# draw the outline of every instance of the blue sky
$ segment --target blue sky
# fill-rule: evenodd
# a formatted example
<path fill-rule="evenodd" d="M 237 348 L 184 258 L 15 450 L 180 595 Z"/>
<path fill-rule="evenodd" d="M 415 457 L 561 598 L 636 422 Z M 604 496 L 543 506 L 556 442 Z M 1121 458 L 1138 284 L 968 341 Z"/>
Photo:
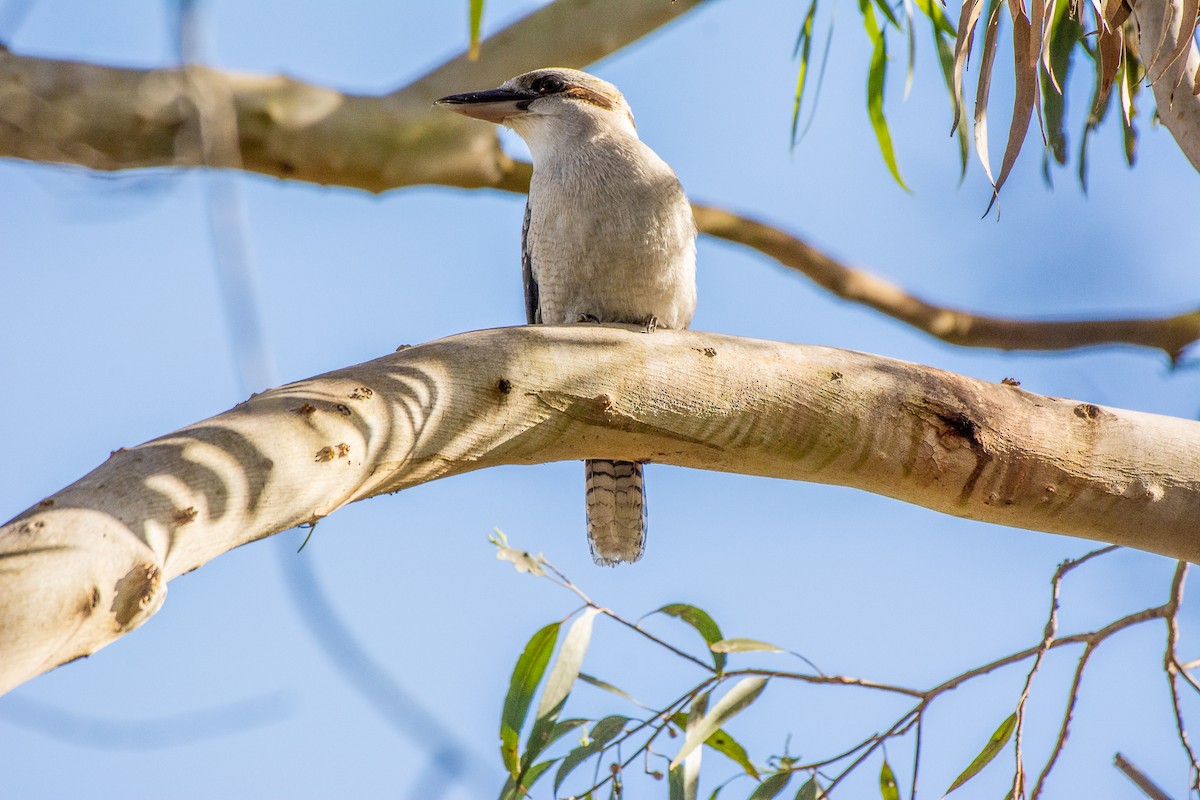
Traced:
<path fill-rule="evenodd" d="M 529 635 L 577 607 L 573 597 L 500 564 L 485 537 L 497 526 L 519 547 L 542 552 L 599 601 L 632 618 L 672 601 L 705 607 L 731 636 L 759 637 L 803 653 L 828 671 L 922 686 L 1038 641 L 1048 605 L 1049 577 L 1058 561 L 1094 548 L 1085 541 L 962 521 L 855 490 L 656 466 L 649 469 L 651 528 L 648 554 L 636 567 L 608 570 L 592 566 L 583 535 L 582 466 L 568 463 L 481 471 L 351 506 L 325 520 L 300 556 L 301 530 L 239 549 L 172 583 L 165 607 L 147 625 L 94 656 L 34 680 L 0 700 L 0 793 L 7 797 L 128 796 L 436 796 L 424 781 L 435 729 L 420 721 L 417 737 L 397 728 L 352 688 L 307 631 L 321 622 L 290 599 L 281 562 L 302 558 L 360 644 L 465 750 L 472 766 L 444 797 L 484 797 L 500 787 L 496 732 L 509 671 Z M 1110 120 L 1092 141 L 1090 194 L 1081 194 L 1071 168 L 1055 171 L 1055 191 L 1044 188 L 1034 131 L 1002 197 L 1002 216 L 980 220 L 991 191 L 975 161 L 960 188 L 948 103 L 926 39 L 921 36 L 913 94 L 901 103 L 903 55 L 897 38 L 887 109 L 909 195 L 889 179 L 866 118 L 864 88 L 869 45 L 851 4 L 841 3 L 817 119 L 793 154 L 788 148 L 795 39 L 805 3 L 716 1 L 591 68 L 626 92 L 643 138 L 674 166 L 691 197 L 772 221 L 933 301 L 999 315 L 1056 316 L 1174 313 L 1197 305 L 1196 177 L 1167 133 L 1144 120 L 1137 168 L 1122 165 L 1119 125 Z M 150 171 L 118 176 L 0 161 L 0 375 L 8 457 L 0 460 L 0 517 L 8 518 L 101 463 L 109 453 L 222 411 L 242 399 L 220 304 L 204 203 L 206 176 Z M 518 256 L 521 197 L 425 187 L 377 195 L 241 175 L 259 305 L 280 381 L 296 380 L 456 332 L 521 322 Z M 695 329 L 869 351 L 995 381 L 1014 375 L 1029 391 L 1190 418 L 1200 409 L 1200 374 L 1134 348 L 1029 356 L 955 349 L 819 290 L 754 253 L 702 238 Z M 467 3 L 360 2 L 336 3 L 210 2 L 214 65 L 233 70 L 285 74 L 352 92 L 384 92 L 418 76 L 465 46 Z M 1162 628 L 1128 631 L 1102 647 L 1086 677 L 1070 743 L 1048 788 L 1052 796 L 1131 797 L 1133 790 L 1110 762 L 1119 749 L 1179 796 L 1187 779 L 1160 671 Z M 9 40 L 15 52 L 130 66 L 169 66 L 174 58 L 164 7 L 139 0 L 93 4 L 40 0 Z M 827 754 L 891 723 L 898 706 L 864 693 L 773 687 L 731 730 L 757 758 L 773 753 Z M 925 730 L 924 795 L 936 796 L 971 758 L 1013 705 L 1025 673 L 1018 668 L 957 691 L 935 705 Z M 1072 575 L 1064 592 L 1063 632 L 1086 629 L 1165 599 L 1173 563 L 1148 555 L 1121 552 Z M 585 670 L 661 703 L 681 693 L 693 671 L 608 626 L 600 625 Z M 1032 701 L 1027 744 L 1036 768 L 1057 727 L 1073 656 L 1062 653 L 1048 665 Z M 1000 50 L 992 106 L 994 138 L 1007 128 L 1009 53 Z M 484 32 L 493 31 L 539 4 L 489 0 Z M 993 765 L 963 796 L 1004 796 L 1007 766 Z M 1069 110 L 1074 151 L 1089 92 L 1077 74 Z M 582 693 L 568 715 L 621 711 L 603 695 Z M 902 787 L 909 781 L 911 741 L 888 749 Z M 848 796 L 873 795 L 878 761 L 849 785 Z M 689 631 L 666 619 L 648 624 L 674 641 L 690 645 Z M 737 770 L 710 755 L 705 770 L 721 780 Z M 1197 617 L 1184 609 L 1186 658 Z"/>

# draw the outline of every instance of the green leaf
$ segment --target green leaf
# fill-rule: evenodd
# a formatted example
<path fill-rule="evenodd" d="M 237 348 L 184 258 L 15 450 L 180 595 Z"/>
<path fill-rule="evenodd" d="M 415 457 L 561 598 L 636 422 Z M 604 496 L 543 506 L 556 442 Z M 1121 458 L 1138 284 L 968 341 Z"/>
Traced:
<path fill-rule="evenodd" d="M 695 629 L 704 639 L 709 646 L 723 638 L 720 629 L 708 613 L 692 605 L 677 603 L 664 606 L 651 613 L 663 613 L 681 620 Z M 713 657 L 715 668 L 719 672 L 724 670 L 726 659 L 725 655 L 720 653 L 714 653 Z"/>
<path fill-rule="evenodd" d="M 931 20 L 938 31 L 952 37 L 956 36 L 957 30 L 949 21 L 942 10 L 941 4 L 932 0 L 915 0 L 915 5 Z"/>
<path fill-rule="evenodd" d="M 824 800 L 825 795 L 819 784 L 814 776 L 804 783 L 795 797 L 795 800 Z"/>
<path fill-rule="evenodd" d="M 1068 147 L 1064 126 L 1066 111 L 1066 96 L 1073 52 L 1077 43 L 1084 32 L 1082 25 L 1069 14 L 1070 3 L 1065 0 L 1058 0 L 1049 24 L 1049 53 L 1048 64 L 1043 64 L 1039 73 L 1043 102 L 1043 117 L 1047 143 L 1056 161 L 1060 164 L 1066 164 Z"/>
<path fill-rule="evenodd" d="M 759 781 L 760 777 L 758 770 L 750 760 L 743 747 L 731 736 L 722 729 L 718 729 L 703 743 L 729 758 L 739 765 L 752 777 Z M 688 712 L 679 711 L 672 716 L 672 720 L 681 730 L 686 730 L 689 717 Z"/>
<path fill-rule="evenodd" d="M 881 769 L 880 778 L 880 788 L 882 800 L 900 800 L 900 795 L 893 771 L 885 758 Z"/>
<path fill-rule="evenodd" d="M 529 769 L 522 778 L 521 785 L 525 790 L 532 788 L 534 784 L 558 759 L 553 759 L 540 762 Z"/>
<path fill-rule="evenodd" d="M 698 747 L 729 720 L 756 700 L 767 684 L 767 678 L 757 677 L 748 677 L 742 679 L 731 689 L 701 718 L 697 720 L 689 719 L 689 725 L 683 745 L 671 763 L 672 768 L 682 762 L 687 755 Z"/>
<path fill-rule="evenodd" d="M 469 60 L 474 61 L 479 58 L 480 50 L 479 46 L 480 42 L 481 24 L 484 4 L 484 0 L 470 0 L 469 11 L 470 42 L 468 56 Z"/>
<path fill-rule="evenodd" d="M 636 699 L 626 692 L 615 686 L 607 682 L 585 673 L 580 672 L 577 679 L 596 687 L 614 694 L 630 701 L 637 705 L 642 705 Z"/>
<path fill-rule="evenodd" d="M 531 761 L 548 746 L 551 733 L 574 684 L 589 644 L 594 620 L 599 609 L 590 607 L 585 609 L 571 625 L 566 634 L 554 665 L 551 669 L 536 712 L 535 721 L 526 744 L 527 752 L 526 758 Z"/>
<path fill-rule="evenodd" d="M 527 749 L 521 758 L 521 775 L 523 776 L 537 756 L 567 734 L 593 720 L 583 718 L 572 718 L 556 723 L 545 738 L 544 742 L 537 752 Z"/>
<path fill-rule="evenodd" d="M 514 669 L 504 704 L 500 729 L 501 753 L 504 764 L 514 778 L 518 777 L 520 765 L 519 750 L 519 733 L 524 724 L 534 693 L 542 677 L 553 650 L 560 624 L 556 622 L 541 628 L 528 642 Z"/>
<path fill-rule="evenodd" d="M 682 767 L 670 769 L 668 773 L 668 782 L 669 800 L 687 800 L 684 776 L 684 771 Z"/>
<path fill-rule="evenodd" d="M 774 645 L 749 638 L 729 638 L 715 642 L 710 645 L 710 649 L 716 653 L 769 652 L 785 653 L 787 651 Z"/>
<path fill-rule="evenodd" d="M 698 793 L 699 776 L 703 750 L 695 747 L 686 757 L 671 763 L 669 769 L 669 793 L 672 800 L 696 800 Z M 712 690 L 703 692 L 692 698 L 690 710 L 686 716 L 685 739 L 696 735 L 707 713 Z"/>
<path fill-rule="evenodd" d="M 1120 71 L 1120 97 L 1123 111 L 1122 124 L 1124 151 L 1127 164 L 1132 167 L 1135 163 L 1138 135 L 1135 120 L 1137 113 L 1136 98 L 1145 75 L 1142 73 L 1135 48 L 1126 39 L 1125 48 L 1125 56 Z"/>
<path fill-rule="evenodd" d="M 760 783 L 747 800 L 770 800 L 778 796 L 785 789 L 793 774 L 790 770 L 774 773 L 768 776 Z"/>
<path fill-rule="evenodd" d="M 956 102 L 956 98 L 954 82 L 954 57 L 951 43 L 943 32 L 938 22 L 934 18 L 933 25 L 933 35 L 938 57 L 938 62 L 952 103 Z M 969 145 L 966 125 L 957 125 L 954 131 L 959 146 L 960 168 L 960 183 L 965 177 L 969 156 Z M 923 1 L 930 4 L 933 0 L 918 0 L 919 7 Z M 946 17 L 937 12 L 944 23 Z"/>
<path fill-rule="evenodd" d="M 1002 722 L 992 735 L 985 746 L 967 768 L 961 773 L 944 793 L 945 796 L 960 787 L 977 774 L 998 755 L 1005 746 L 1013 734 L 1016 724 L 1016 715 L 1014 712 Z"/>
<path fill-rule="evenodd" d="M 807 78 L 812 39 L 812 32 L 815 14 L 817 9 L 817 0 L 812 0 L 801 27 L 795 48 L 800 57 L 800 63 L 797 78 L 790 139 L 792 149 L 796 144 L 802 98 Z"/>
<path fill-rule="evenodd" d="M 608 743 L 622 732 L 629 718 L 621 715 L 612 715 L 599 720 L 592 728 L 588 743 L 573 749 L 563 760 L 556 775 L 553 792 L 557 795 L 560 786 L 573 770 L 588 758 L 602 751 Z"/>
<path fill-rule="evenodd" d="M 894 179 L 905 191 L 910 191 L 899 173 L 892 142 L 883 109 L 884 92 L 887 63 L 886 40 L 876 21 L 869 0 L 859 0 L 860 10 L 863 16 L 865 29 L 874 46 L 868 75 L 867 92 L 868 113 L 883 159 Z"/>
<path fill-rule="evenodd" d="M 552 759 L 537 764 L 530 768 L 521 775 L 519 781 L 512 776 L 508 776 L 499 796 L 499 800 L 522 800 L 528 796 L 529 790 L 534 784 L 558 759 Z"/>
<path fill-rule="evenodd" d="M 901 26 L 897 18 L 892 10 L 888 5 L 886 0 L 875 0 L 876 5 L 884 16 L 892 25 L 900 30 Z"/>
<path fill-rule="evenodd" d="M 904 29 L 907 41 L 907 56 L 903 97 L 906 102 L 910 94 L 913 80 L 916 47 L 915 38 L 915 29 L 913 18 L 912 0 L 904 0 L 905 20 Z"/>

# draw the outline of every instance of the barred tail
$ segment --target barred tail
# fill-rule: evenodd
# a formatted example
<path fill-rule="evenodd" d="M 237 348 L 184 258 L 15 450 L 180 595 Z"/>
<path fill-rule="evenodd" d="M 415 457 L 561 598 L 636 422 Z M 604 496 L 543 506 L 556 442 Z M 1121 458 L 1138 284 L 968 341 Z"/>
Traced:
<path fill-rule="evenodd" d="M 611 566 L 621 562 L 635 562 L 642 556 L 646 541 L 647 519 L 642 465 L 634 462 L 599 460 L 585 461 L 586 489 L 587 532 L 593 558 L 597 564 Z"/>

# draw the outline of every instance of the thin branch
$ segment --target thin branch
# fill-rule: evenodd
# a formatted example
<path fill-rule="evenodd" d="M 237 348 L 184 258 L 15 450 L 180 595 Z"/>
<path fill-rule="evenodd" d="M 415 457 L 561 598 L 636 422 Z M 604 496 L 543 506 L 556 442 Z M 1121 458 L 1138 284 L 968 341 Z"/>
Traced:
<path fill-rule="evenodd" d="M 695 664 L 711 674 L 716 675 L 717 671 L 714 666 L 674 646 L 646 631 L 636 624 L 628 621 L 605 608 L 600 608 L 600 611 L 625 626 L 651 641 L 661 646 L 675 654 Z"/>
<path fill-rule="evenodd" d="M 817 685 L 854 686 L 913 697 L 919 699 L 924 699 L 929 695 L 925 691 L 863 679 L 839 675 L 831 676 L 760 669 L 743 669 L 724 673 L 725 677 L 746 676 L 761 676 L 791 680 Z"/>
<path fill-rule="evenodd" d="M 1015 768 L 1011 794 L 1013 798 L 1024 798 L 1024 767 L 1022 755 L 1023 731 L 1025 716 L 1025 706 L 1028 699 L 1032 683 L 1044 657 L 1050 648 L 1057 634 L 1059 605 L 1062 581 L 1067 573 L 1093 559 L 1120 549 L 1116 546 L 1109 546 L 1092 551 L 1077 559 L 1069 559 L 1061 563 L 1053 575 L 1050 610 L 1044 630 L 1043 639 L 1036 654 L 1034 662 L 1027 676 L 1017 704 L 1014 743 Z"/>
<path fill-rule="evenodd" d="M 1173 800 L 1170 796 L 1155 784 L 1139 769 L 1122 754 L 1118 752 L 1115 756 L 1114 761 L 1115 766 L 1124 774 L 1151 800 Z"/>
<path fill-rule="evenodd" d="M 916 730 L 913 761 L 913 769 L 910 793 L 910 800 L 917 800 L 917 793 L 918 777 L 921 752 L 923 725 L 923 712 L 919 712 L 917 716 L 916 725 Z"/>
<path fill-rule="evenodd" d="M 1200 309 L 1168 317 L 1071 321 L 1025 320 L 987 316 L 926 302 L 875 274 L 843 264 L 782 229 L 722 209 L 693 204 L 700 232 L 753 248 L 805 276 L 837 297 L 869 307 L 948 343 L 961 346 L 1009 350 L 1058 351 L 1099 345 L 1128 344 L 1160 349 L 1176 362 L 1189 345 L 1200 339 Z"/>
<path fill-rule="evenodd" d="M 237 75 L 195 67 L 185 75 L 177 70 L 130 70 L 0 53 L 0 156 L 113 170 L 153 166 L 194 166 L 206 164 L 199 154 L 176 148 L 176 135 L 194 113 L 186 99 L 198 90 L 230 98 L 236 113 L 237 151 L 208 163 L 295 180 L 380 192 L 421 184 L 494 189 L 526 193 L 532 166 L 505 155 L 491 127 L 431 108 L 431 101 L 440 94 L 494 85 L 509 74 L 484 71 L 516 70 L 528 60 L 585 66 L 564 51 L 516 48 L 541 22 L 536 16 L 579 6 L 560 2 L 547 6 L 484 43 L 490 57 L 473 63 L 458 58 L 402 89 L 386 95 L 356 96 L 282 77 Z M 1005 319 L 941 306 L 912 295 L 879 276 L 843 264 L 783 230 L 722 209 L 696 204 L 694 209 L 700 232 L 750 247 L 803 274 L 838 297 L 867 306 L 953 345 L 1009 350 L 1054 351 L 1100 345 L 1126 344 L 1159 349 L 1175 360 L 1200 336 L 1200 309 L 1166 317 L 1066 321 Z M 682 2 L 633 15 L 645 16 L 608 43 L 614 47 L 697 4 Z M 588 14 L 617 0 L 587 4 Z M 658 8 L 660 4 L 623 4 L 629 8 Z M 588 29 L 586 25 L 570 25 L 572 32 Z"/>
<path fill-rule="evenodd" d="M 870 743 L 864 750 L 861 755 L 857 758 L 835 778 L 825 790 L 827 794 L 832 794 L 835 787 L 878 749 L 889 738 L 902 736 L 920 716 L 921 711 L 927 703 L 923 702 L 902 717 L 890 728 L 882 734 L 877 734 L 871 738 Z"/>
<path fill-rule="evenodd" d="M 1178 613 L 1182 602 L 1187 572 L 1189 566 L 1187 562 L 1179 561 L 1173 578 L 1169 601 L 1164 606 L 1165 612 L 1164 617 L 1167 628 L 1167 638 L 1164 656 L 1164 669 L 1170 692 L 1178 739 L 1189 760 L 1190 789 L 1200 789 L 1200 765 L 1190 744 L 1186 731 L 1178 688 L 1178 679 L 1179 671 L 1177 652 L 1179 637 Z"/>
<path fill-rule="evenodd" d="M 1031 800 L 1037 800 L 1041 793 L 1045 781 L 1051 772 L 1065 745 L 1069 732 L 1070 725 L 1077 702 L 1079 689 L 1084 669 L 1099 643 L 1090 641 L 1079 658 L 1069 691 L 1067 703 L 1063 718 L 1055 744 L 1045 766 L 1040 774 L 1031 794 Z"/>

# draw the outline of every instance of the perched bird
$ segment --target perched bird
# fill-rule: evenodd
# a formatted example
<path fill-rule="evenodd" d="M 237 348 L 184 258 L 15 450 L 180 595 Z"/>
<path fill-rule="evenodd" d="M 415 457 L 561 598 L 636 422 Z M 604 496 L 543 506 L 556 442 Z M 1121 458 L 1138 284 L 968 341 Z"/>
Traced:
<path fill-rule="evenodd" d="M 491 90 L 452 95 L 436 101 L 440 106 L 465 115 L 510 127 L 528 143 L 534 164 L 522 235 L 522 265 L 528 323 L 558 324 L 584 322 L 643 324 L 648 333 L 656 327 L 687 328 L 695 307 L 695 225 L 690 205 L 672 169 L 638 138 L 631 110 L 617 87 L 586 73 L 568 68 L 547 68 L 522 74 Z M 642 463 L 591 459 L 585 462 L 588 536 L 594 560 L 603 566 L 636 561 L 643 554 L 646 538 L 646 506 Z"/>

